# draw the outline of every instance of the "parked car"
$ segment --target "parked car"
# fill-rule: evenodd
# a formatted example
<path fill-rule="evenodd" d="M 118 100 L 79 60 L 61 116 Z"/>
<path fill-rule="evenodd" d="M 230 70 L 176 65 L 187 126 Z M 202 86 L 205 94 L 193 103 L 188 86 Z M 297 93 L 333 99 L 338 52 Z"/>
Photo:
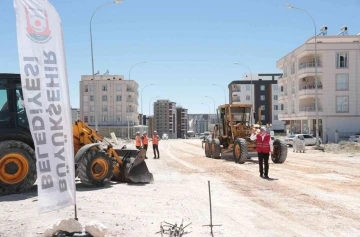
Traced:
<path fill-rule="evenodd" d="M 168 136 L 165 132 L 162 136 L 163 141 L 164 140 L 168 140 Z"/>
<path fill-rule="evenodd" d="M 294 134 L 296 135 L 291 135 L 285 138 L 284 141 L 285 143 L 291 147 L 293 146 L 293 141 L 300 135 L 302 135 L 304 137 L 305 141 L 305 145 L 316 145 L 316 137 L 311 136 L 313 135 L 303 134 Z M 319 136 L 319 143 L 322 144 L 322 140 Z"/>
<path fill-rule="evenodd" d="M 356 133 L 355 134 L 350 136 L 348 141 L 351 142 L 360 142 L 360 132 Z"/>

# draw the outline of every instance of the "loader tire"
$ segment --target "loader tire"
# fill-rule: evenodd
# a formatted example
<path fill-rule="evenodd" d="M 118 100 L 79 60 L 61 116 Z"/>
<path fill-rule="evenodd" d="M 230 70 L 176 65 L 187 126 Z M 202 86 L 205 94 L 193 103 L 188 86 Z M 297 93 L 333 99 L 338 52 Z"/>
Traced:
<path fill-rule="evenodd" d="M 282 141 L 278 139 L 276 139 L 273 143 L 273 155 L 271 155 L 271 158 L 274 163 L 278 163 L 280 164 L 284 163 L 287 157 L 287 153 L 288 149 L 287 145 Z"/>
<path fill-rule="evenodd" d="M 37 176 L 36 165 L 36 160 L 35 151 L 31 147 L 24 143 L 20 141 L 11 140 L 9 141 L 4 141 L 0 142 L 0 195 L 6 195 L 10 194 L 19 193 L 29 190 L 34 184 L 36 180 Z"/>
<path fill-rule="evenodd" d="M 212 158 L 218 159 L 221 158 L 221 150 L 220 143 L 219 139 L 214 139 L 212 143 L 211 144 L 211 152 Z"/>
<path fill-rule="evenodd" d="M 98 186 L 96 187 L 104 186 L 112 177 L 114 173 L 114 166 L 112 159 L 104 151 L 98 150 L 90 150 L 85 153 L 76 166 L 78 167 L 76 172 L 82 183 L 87 186 Z"/>
<path fill-rule="evenodd" d="M 205 152 L 205 156 L 209 158 L 211 158 L 211 143 L 212 139 L 206 139 L 205 144 L 205 150 L 204 148 Z"/>
<path fill-rule="evenodd" d="M 237 138 L 234 143 L 233 154 L 235 162 L 236 163 L 243 164 L 246 162 L 248 155 L 247 143 L 245 139 L 241 138 Z"/>

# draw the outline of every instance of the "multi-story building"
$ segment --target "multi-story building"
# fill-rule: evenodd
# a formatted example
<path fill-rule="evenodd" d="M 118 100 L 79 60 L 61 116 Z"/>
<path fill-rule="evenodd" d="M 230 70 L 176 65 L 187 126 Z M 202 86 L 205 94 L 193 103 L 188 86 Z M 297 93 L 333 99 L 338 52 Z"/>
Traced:
<path fill-rule="evenodd" d="M 154 128 L 158 133 L 161 137 L 164 133 L 168 134 L 168 137 L 173 139 L 177 137 L 177 131 L 176 110 L 176 103 L 169 100 L 157 100 L 154 104 Z"/>
<path fill-rule="evenodd" d="M 314 37 L 310 38 L 302 45 L 298 47 L 284 57 L 277 61 L 277 68 L 283 70 L 283 77 L 277 81 L 280 89 L 279 102 L 282 113 L 279 117 L 282 120 L 287 121 L 289 132 L 298 133 L 306 133 L 316 135 L 316 115 L 315 100 L 316 96 L 315 75 L 315 63 L 317 66 L 318 84 L 317 88 L 319 128 L 319 134 L 323 141 L 335 142 L 336 129 L 340 134 L 344 133 L 358 132 L 360 125 L 360 36 L 340 35 L 342 36 L 317 36 L 317 55 L 315 59 L 315 41 Z"/>
<path fill-rule="evenodd" d="M 138 124 L 138 84 L 132 80 L 124 80 L 123 75 L 95 75 L 95 81 L 92 75 L 82 75 L 80 83 L 80 118 L 91 126 L 95 126 L 95 116 L 97 116 L 98 120 L 99 133 L 105 136 L 109 136 L 108 132 L 114 131 L 118 137 L 133 137 L 134 133 L 133 129 L 129 129 L 130 133 L 128 136 L 128 125 L 131 126 Z"/>
<path fill-rule="evenodd" d="M 179 106 L 179 107 L 176 108 L 176 112 L 177 130 L 177 138 L 184 138 L 184 135 L 187 133 L 188 129 L 188 109 L 183 108 Z"/>
<path fill-rule="evenodd" d="M 71 108 L 72 120 L 72 124 L 76 123 L 74 122 L 80 119 L 80 110 L 77 108 Z"/>
<path fill-rule="evenodd" d="M 230 104 L 252 104 L 253 112 L 252 123 L 256 123 L 260 120 L 262 124 L 271 124 L 274 131 L 279 131 L 283 132 L 285 128 L 284 122 L 279 120 L 280 108 L 278 102 L 278 88 L 277 81 L 283 75 L 278 73 L 269 73 L 265 74 L 244 74 L 241 81 L 232 81 L 229 85 L 229 98 Z M 258 112 L 260 108 L 261 114 L 260 119 Z"/>

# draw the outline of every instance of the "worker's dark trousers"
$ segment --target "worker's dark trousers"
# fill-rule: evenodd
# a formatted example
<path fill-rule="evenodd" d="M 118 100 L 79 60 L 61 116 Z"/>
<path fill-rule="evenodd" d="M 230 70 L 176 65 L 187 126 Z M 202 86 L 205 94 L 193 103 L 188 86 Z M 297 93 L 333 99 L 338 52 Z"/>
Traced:
<path fill-rule="evenodd" d="M 258 153 L 259 165 L 259 170 L 260 174 L 265 174 L 263 175 L 268 176 L 269 166 L 269 153 L 264 153 L 260 152 L 262 153 Z M 265 168 L 265 172 L 264 173 L 263 167 L 263 163 L 266 163 L 264 164 Z"/>
<path fill-rule="evenodd" d="M 143 144 L 143 147 L 146 151 L 147 153 L 148 144 Z M 146 159 L 147 157 L 145 152 L 145 154 Z"/>
<path fill-rule="evenodd" d="M 158 145 L 153 144 L 154 158 L 159 158 L 159 152 Z M 157 152 L 157 157 L 156 155 Z"/>
<path fill-rule="evenodd" d="M 136 146 L 137 149 L 140 149 L 141 146 Z"/>

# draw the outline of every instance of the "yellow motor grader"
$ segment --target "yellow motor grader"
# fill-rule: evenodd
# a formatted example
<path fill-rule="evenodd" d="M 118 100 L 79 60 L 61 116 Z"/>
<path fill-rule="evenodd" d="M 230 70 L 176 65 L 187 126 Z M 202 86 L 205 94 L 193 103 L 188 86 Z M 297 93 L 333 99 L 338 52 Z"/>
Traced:
<path fill-rule="evenodd" d="M 20 105 L 19 101 L 23 100 L 22 87 L 19 74 L 0 74 L 0 195 L 6 194 L 19 193 L 30 189 L 34 184 L 37 178 L 36 165 L 35 146 L 29 129 L 29 125 L 25 109 Z M 85 123 L 81 121 L 76 121 L 73 125 L 73 134 L 75 161 L 75 173 L 82 183 L 88 186 L 102 186 L 111 179 L 116 181 L 138 183 L 148 183 L 153 181 L 153 175 L 150 173 L 144 160 L 145 156 L 145 150 L 131 149 L 127 149 L 125 146 L 119 149 L 115 149 L 113 145 Z"/>
<path fill-rule="evenodd" d="M 205 157 L 221 158 L 221 154 L 232 152 L 235 162 L 241 164 L 245 163 L 248 157 L 248 152 L 256 152 L 256 142 L 249 139 L 254 128 L 256 128 L 255 124 L 251 124 L 252 109 L 252 105 L 244 104 L 227 104 L 219 106 L 217 111 L 218 119 L 217 129 L 215 128 L 211 138 L 207 138 L 205 142 Z M 287 156 L 287 147 L 285 143 L 277 139 L 273 140 L 274 151 L 271 158 L 274 163 L 284 163 Z M 261 111 L 259 108 L 258 117 L 261 118 Z M 261 125 L 260 118 L 257 125 Z"/>

